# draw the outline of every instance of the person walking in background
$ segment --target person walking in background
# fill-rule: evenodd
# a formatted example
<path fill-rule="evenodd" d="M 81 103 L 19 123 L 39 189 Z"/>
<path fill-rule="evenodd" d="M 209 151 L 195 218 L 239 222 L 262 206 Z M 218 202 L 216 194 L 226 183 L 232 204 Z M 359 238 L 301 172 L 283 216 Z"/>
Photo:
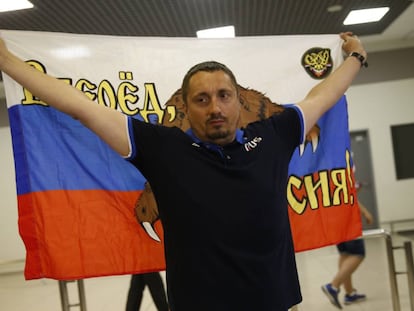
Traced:
<path fill-rule="evenodd" d="M 130 286 L 127 298 L 126 311 L 138 311 L 140 308 L 145 287 L 147 285 L 155 305 L 158 311 L 169 311 L 164 285 L 161 276 L 158 272 L 150 272 L 152 273 L 135 274 L 131 276 Z"/>
<path fill-rule="evenodd" d="M 352 283 L 352 275 L 361 264 L 365 257 L 365 244 L 363 239 L 357 239 L 348 241 L 338 244 L 337 247 L 339 254 L 338 271 L 331 282 L 322 286 L 322 290 L 333 305 L 341 309 L 343 308 L 339 300 L 340 285 L 342 285 L 345 291 L 344 304 L 347 305 L 362 301 L 366 299 L 366 295 L 357 292 Z M 373 216 L 361 202 L 358 202 L 362 216 L 368 225 L 373 223 Z M 361 187 L 359 183 L 357 183 L 356 187 L 358 192 Z"/>

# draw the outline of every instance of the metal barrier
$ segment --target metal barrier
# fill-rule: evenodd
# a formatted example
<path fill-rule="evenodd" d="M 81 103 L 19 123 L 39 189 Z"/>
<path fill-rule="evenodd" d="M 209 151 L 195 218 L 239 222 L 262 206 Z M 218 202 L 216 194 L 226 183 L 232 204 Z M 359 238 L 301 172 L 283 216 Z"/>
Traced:
<path fill-rule="evenodd" d="M 71 281 L 58 281 L 59 285 L 59 289 L 61 298 L 62 311 L 70 311 L 70 308 L 75 307 L 80 307 L 79 311 L 86 311 L 86 303 L 84 285 L 82 278 L 81 280 Z M 68 292 L 67 283 L 77 282 L 78 292 L 78 296 L 79 302 L 77 303 L 73 303 L 73 304 L 69 302 L 69 296 Z"/>
<path fill-rule="evenodd" d="M 391 234 L 383 229 L 373 229 L 371 230 L 364 230 L 362 238 L 364 239 L 381 237 L 385 239 L 389 276 L 391 290 L 391 294 L 393 309 L 393 311 L 401 311 L 399 296 L 396 276 L 397 274 L 395 268 L 395 263 L 394 258 L 392 241 Z"/>
<path fill-rule="evenodd" d="M 406 259 L 407 272 L 408 286 L 409 291 L 410 303 L 411 311 L 414 311 L 414 264 L 412 250 L 412 245 L 411 241 L 406 241 L 403 246 L 405 251 Z"/>
<path fill-rule="evenodd" d="M 412 218 L 408 219 L 403 219 L 388 221 L 384 221 L 380 223 L 383 225 L 389 226 L 389 231 L 390 233 L 394 233 L 398 231 L 398 228 L 396 231 L 396 226 L 400 225 L 401 224 L 414 223 L 414 219 L 410 219 Z"/>
<path fill-rule="evenodd" d="M 408 285 L 410 302 L 410 310 L 414 311 L 414 263 L 412 251 L 412 245 L 411 241 L 404 242 L 403 246 L 393 246 L 392 243 L 391 234 L 387 232 L 383 229 L 375 229 L 373 230 L 367 230 L 363 231 L 363 235 L 361 238 L 365 239 L 367 238 L 384 237 L 386 242 L 386 249 L 388 262 L 391 293 L 393 308 L 394 311 L 400 311 L 401 308 L 400 303 L 397 282 L 397 275 L 402 274 L 406 274 L 407 276 Z M 402 272 L 397 272 L 395 268 L 394 254 L 393 251 L 397 249 L 404 249 L 405 255 L 406 267 L 406 271 Z"/>

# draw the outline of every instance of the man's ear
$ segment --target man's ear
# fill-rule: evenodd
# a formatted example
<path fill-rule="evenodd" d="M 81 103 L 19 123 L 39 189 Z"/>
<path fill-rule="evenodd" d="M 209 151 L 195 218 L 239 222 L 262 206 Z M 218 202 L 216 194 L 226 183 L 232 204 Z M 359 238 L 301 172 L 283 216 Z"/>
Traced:
<path fill-rule="evenodd" d="M 236 91 L 237 100 L 238 100 L 240 104 L 242 104 L 241 95 L 241 91 L 240 93 L 241 87 L 241 86 L 237 84 Z"/>

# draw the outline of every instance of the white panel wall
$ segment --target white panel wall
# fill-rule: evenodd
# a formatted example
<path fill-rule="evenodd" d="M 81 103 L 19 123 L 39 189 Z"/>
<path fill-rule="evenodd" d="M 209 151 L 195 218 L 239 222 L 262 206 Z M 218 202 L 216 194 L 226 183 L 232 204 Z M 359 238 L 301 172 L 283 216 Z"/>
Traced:
<path fill-rule="evenodd" d="M 14 163 L 13 159 L 11 137 L 5 100 L 4 96 L 1 96 L 4 93 L 2 89 L 0 92 L 0 272 L 3 271 L 4 264 L 9 262 L 25 258 L 25 251 L 23 243 L 18 232 L 18 223 L 16 189 Z M 0 89 L 4 87 L 0 84 Z M 13 267 L 16 265 L 13 262 Z"/>
<path fill-rule="evenodd" d="M 397 180 L 394 162 L 391 133 L 391 125 L 414 123 L 414 78 L 401 80 L 353 86 L 347 92 L 349 106 L 350 130 L 368 130 L 371 143 L 371 149 L 378 208 L 380 222 L 408 219 L 414 219 L 414 179 Z M 414 138 L 406 144 L 414 144 Z"/>

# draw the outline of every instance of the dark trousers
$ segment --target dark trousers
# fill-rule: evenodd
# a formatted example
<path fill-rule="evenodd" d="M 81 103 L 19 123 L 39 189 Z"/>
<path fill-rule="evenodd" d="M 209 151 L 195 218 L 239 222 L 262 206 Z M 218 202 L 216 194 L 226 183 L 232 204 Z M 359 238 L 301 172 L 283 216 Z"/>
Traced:
<path fill-rule="evenodd" d="M 164 285 L 160 275 L 157 271 L 153 273 L 135 274 L 131 277 L 130 287 L 128 294 L 126 307 L 126 311 L 138 311 L 140 307 L 145 286 L 147 285 L 155 305 L 158 311 L 168 311 L 168 305 Z"/>

